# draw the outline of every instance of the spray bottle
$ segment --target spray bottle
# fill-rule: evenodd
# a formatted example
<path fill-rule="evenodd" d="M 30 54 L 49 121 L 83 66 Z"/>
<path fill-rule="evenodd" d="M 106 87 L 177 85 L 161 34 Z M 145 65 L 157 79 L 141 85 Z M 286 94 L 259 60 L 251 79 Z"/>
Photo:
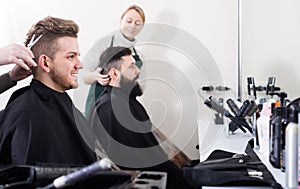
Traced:
<path fill-rule="evenodd" d="M 257 130 L 257 135 L 259 143 L 259 152 L 263 154 L 269 154 L 269 131 L 270 123 L 269 125 L 271 113 L 271 108 L 269 108 L 268 103 L 263 103 L 263 107 L 261 111 L 260 117 L 258 118 L 256 123 L 257 125 L 256 132 Z"/>
<path fill-rule="evenodd" d="M 286 161 L 285 165 L 286 169 L 286 186 L 289 188 L 297 188 L 298 186 L 298 117 L 299 107 L 295 105 L 291 105 L 289 109 L 289 122 L 286 128 L 285 137 L 286 142 L 285 143 L 286 157 Z"/>

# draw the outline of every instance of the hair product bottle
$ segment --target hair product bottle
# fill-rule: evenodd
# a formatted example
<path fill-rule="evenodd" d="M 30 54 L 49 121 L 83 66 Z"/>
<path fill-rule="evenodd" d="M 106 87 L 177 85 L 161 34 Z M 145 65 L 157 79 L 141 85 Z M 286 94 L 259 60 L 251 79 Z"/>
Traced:
<path fill-rule="evenodd" d="M 281 168 L 281 157 L 282 153 L 281 146 L 281 141 L 282 123 L 282 107 L 277 107 L 275 111 L 275 115 L 271 122 L 271 126 L 270 124 L 272 134 L 271 135 L 270 142 L 271 140 L 270 147 L 269 160 L 272 166 L 276 168 Z"/>
<path fill-rule="evenodd" d="M 298 188 L 298 110 L 296 105 L 291 105 L 289 109 L 289 122 L 286 128 L 286 133 L 285 131 L 286 137 L 285 136 L 286 141 L 285 143 L 286 147 L 285 149 L 286 151 L 286 162 L 285 166 L 286 170 L 286 186 L 289 188 Z"/>
<path fill-rule="evenodd" d="M 298 189 L 300 188 L 300 122 L 299 118 L 300 114 L 300 111 L 298 111 Z"/>
<path fill-rule="evenodd" d="M 271 110 L 266 102 L 265 104 L 264 102 L 261 112 L 260 117 L 258 118 L 256 123 L 257 125 L 256 132 L 257 130 L 257 135 L 259 143 L 259 152 L 263 154 L 269 154 L 269 132 L 270 122 Z"/>

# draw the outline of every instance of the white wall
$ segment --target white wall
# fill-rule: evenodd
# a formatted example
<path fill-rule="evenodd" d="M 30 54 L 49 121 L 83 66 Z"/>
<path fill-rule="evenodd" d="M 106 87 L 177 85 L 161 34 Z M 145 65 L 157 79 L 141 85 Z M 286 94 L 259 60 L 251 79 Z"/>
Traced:
<path fill-rule="evenodd" d="M 145 73 L 149 78 L 154 77 L 165 80 L 155 85 L 154 80 L 148 80 L 145 96 L 141 100 L 151 115 L 154 123 L 159 126 L 164 125 L 162 129 L 167 134 L 173 137 L 174 142 L 180 146 L 191 158 L 197 158 L 198 153 L 195 147 L 198 143 L 197 130 L 197 119 L 210 119 L 210 110 L 203 105 L 203 99 L 198 94 L 198 90 L 207 83 L 217 85 L 224 84 L 234 89 L 228 94 L 234 97 L 237 85 L 237 0 L 191 0 L 187 1 L 173 0 L 124 0 L 120 1 L 100 0 L 67 0 L 63 1 L 57 0 L 46 1 L 42 0 L 11 0 L 2 2 L 0 7 L 1 23 L 0 47 L 12 42 L 22 43 L 28 30 L 33 23 L 48 15 L 72 19 L 80 25 L 79 41 L 82 55 L 83 57 L 94 41 L 118 29 L 121 12 L 127 7 L 132 4 L 140 5 L 146 13 L 146 23 L 154 24 L 158 31 L 148 34 L 151 29 L 151 24 L 149 30 L 144 30 L 140 37 L 143 42 L 156 37 L 163 33 L 156 24 L 161 24 L 171 27 L 170 40 L 159 44 L 140 43 L 138 47 L 146 58 Z M 80 87 L 70 92 L 77 107 L 83 112 L 88 88 L 83 82 L 80 74 Z M 11 93 L 18 88 L 29 83 L 30 77 L 11 90 L 1 94 L 0 107 L 4 107 Z M 6 71 L 8 67 L 1 67 L 1 72 Z M 205 99 L 209 94 L 202 93 Z M 175 41 L 179 46 L 171 44 Z M 165 87 L 167 81 L 169 88 Z M 178 35 L 178 33 L 182 33 L 185 35 Z M 189 44 L 196 44 L 190 47 Z"/>
<path fill-rule="evenodd" d="M 276 77 L 276 86 L 278 86 L 288 94 L 288 98 L 292 100 L 299 97 L 300 91 L 298 85 L 300 81 L 299 66 L 300 58 L 299 54 L 300 40 L 300 1 L 296 0 L 253 0 L 249 1 L 243 1 L 243 5 L 242 48 L 242 70 L 244 91 L 246 92 L 246 77 L 254 75 L 257 85 L 266 85 L 268 77 Z M 260 93 L 262 96 L 266 92 Z"/>

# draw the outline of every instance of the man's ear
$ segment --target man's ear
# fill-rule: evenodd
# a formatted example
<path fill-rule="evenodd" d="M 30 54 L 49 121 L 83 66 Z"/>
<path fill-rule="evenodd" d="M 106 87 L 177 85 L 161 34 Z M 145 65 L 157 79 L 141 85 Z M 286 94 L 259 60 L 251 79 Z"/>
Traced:
<path fill-rule="evenodd" d="M 115 68 L 111 68 L 109 72 L 109 75 L 112 80 L 116 81 L 120 80 L 121 74 L 119 70 Z"/>
<path fill-rule="evenodd" d="M 49 63 L 51 60 L 48 56 L 43 54 L 43 55 L 40 56 L 38 61 L 38 65 L 46 72 L 48 73 L 50 72 Z"/>

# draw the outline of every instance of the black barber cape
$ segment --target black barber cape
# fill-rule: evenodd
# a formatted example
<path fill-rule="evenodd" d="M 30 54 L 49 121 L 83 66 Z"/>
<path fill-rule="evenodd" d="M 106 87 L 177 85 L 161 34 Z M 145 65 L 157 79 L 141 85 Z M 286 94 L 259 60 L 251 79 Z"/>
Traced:
<path fill-rule="evenodd" d="M 94 153 L 84 140 L 80 131 L 89 137 L 88 130 L 83 129 L 88 127 L 87 120 L 75 107 L 67 93 L 60 93 L 49 88 L 37 80 L 32 79 L 31 85 L 14 92 L 5 109 L 1 112 L 0 119 L 0 164 L 3 165 L 13 164 L 18 165 L 48 165 L 79 166 L 88 165 L 96 161 L 96 157 Z"/>
<path fill-rule="evenodd" d="M 131 169 L 167 172 L 167 188 L 190 188 L 189 184 L 185 179 L 182 172 L 174 163 L 169 160 L 151 131 L 152 127 L 149 117 L 145 109 L 136 98 L 136 95 L 132 94 L 128 95 L 128 93 L 119 88 L 107 86 L 96 102 L 95 107 L 91 109 L 89 117 L 90 125 L 93 131 L 111 160 L 123 169 Z"/>

